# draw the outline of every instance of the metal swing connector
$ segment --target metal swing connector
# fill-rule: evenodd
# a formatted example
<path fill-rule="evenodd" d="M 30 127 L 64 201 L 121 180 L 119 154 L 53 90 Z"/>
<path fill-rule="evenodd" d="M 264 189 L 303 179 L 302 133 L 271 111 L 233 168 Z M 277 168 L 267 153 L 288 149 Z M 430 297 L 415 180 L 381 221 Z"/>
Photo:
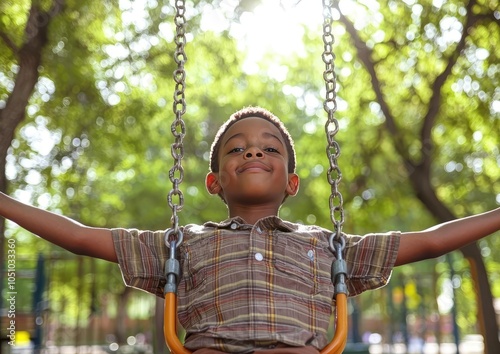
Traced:
<path fill-rule="evenodd" d="M 331 273 L 331 277 L 333 285 L 334 283 L 335 294 L 347 294 L 346 277 L 347 279 L 347 266 L 345 261 L 343 258 L 342 252 L 345 246 L 345 239 L 340 237 L 340 241 L 333 241 L 334 248 L 334 252 L 336 255 L 336 260 L 332 262 Z"/>
<path fill-rule="evenodd" d="M 180 264 L 177 258 L 177 247 L 183 242 L 183 232 L 179 229 L 168 229 L 165 234 L 165 243 L 169 250 L 169 257 L 165 262 L 164 270 L 166 281 L 164 288 L 165 303 L 164 308 L 164 335 L 166 343 L 171 353 L 176 354 L 190 354 L 191 352 L 185 348 L 179 339 L 177 333 L 177 290 L 180 279 Z M 174 239 L 170 240 L 174 235 L 178 236 Z"/>
<path fill-rule="evenodd" d="M 182 243 L 183 236 L 182 231 L 178 230 L 177 236 L 177 240 L 169 240 L 171 235 L 174 230 L 170 229 L 165 232 L 165 243 L 170 250 L 169 257 L 165 262 L 164 272 L 166 281 L 164 288 L 164 294 L 171 293 L 177 293 L 177 287 L 180 280 L 180 264 L 176 256 L 177 246 Z"/>

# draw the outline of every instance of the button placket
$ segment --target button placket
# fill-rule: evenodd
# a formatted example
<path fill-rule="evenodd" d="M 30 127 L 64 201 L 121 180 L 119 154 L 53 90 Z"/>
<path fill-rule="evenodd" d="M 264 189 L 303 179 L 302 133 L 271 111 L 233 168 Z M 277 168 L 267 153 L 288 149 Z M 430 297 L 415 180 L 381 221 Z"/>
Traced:
<path fill-rule="evenodd" d="M 260 262 L 264 260 L 265 256 L 265 241 L 262 237 L 263 233 L 264 233 L 262 227 L 258 225 L 255 225 L 252 229 L 250 233 L 251 241 L 251 247 L 252 247 L 251 251 L 253 254 L 253 258 L 258 262 Z"/>
<path fill-rule="evenodd" d="M 248 277 L 250 283 L 249 285 L 252 289 L 256 289 L 256 291 L 250 291 L 248 295 L 249 299 L 250 308 L 257 308 L 260 301 L 254 295 L 259 292 L 260 288 L 259 284 L 263 282 L 266 278 L 265 261 L 265 240 L 259 232 L 259 226 L 255 225 L 248 228 L 249 245 L 248 256 L 249 265 L 248 270 L 249 270 Z M 257 316 L 257 312 L 252 312 L 251 316 Z"/>

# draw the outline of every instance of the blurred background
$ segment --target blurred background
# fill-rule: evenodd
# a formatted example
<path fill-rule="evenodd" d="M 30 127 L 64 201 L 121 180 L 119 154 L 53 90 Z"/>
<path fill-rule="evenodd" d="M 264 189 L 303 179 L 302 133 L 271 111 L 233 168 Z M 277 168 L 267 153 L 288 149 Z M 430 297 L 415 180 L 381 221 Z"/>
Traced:
<path fill-rule="evenodd" d="M 17 199 L 68 216 L 89 225 L 160 230 L 170 227 L 170 209 L 165 198 L 172 187 L 167 174 L 173 163 L 170 152 L 175 60 L 174 1 L 140 0 L 3 0 L 0 4 L 0 188 Z M 500 206 L 500 13 L 498 0 L 371 1 L 339 0 L 332 5 L 335 62 L 337 78 L 341 182 L 346 218 L 344 232 L 358 234 L 396 230 L 420 230 L 442 222 Z M 265 106 L 284 121 L 295 140 L 301 188 L 297 197 L 288 199 L 279 213 L 283 219 L 331 228 L 328 195 L 324 100 L 322 4 L 319 0 L 198 0 L 186 2 L 186 130 L 183 190 L 186 202 L 179 219 L 182 224 L 224 220 L 228 214 L 223 202 L 205 192 L 204 178 L 208 170 L 209 146 L 218 127 L 236 110 L 249 105 Z M 124 286 L 117 266 L 103 261 L 77 256 L 50 244 L 2 219 L 0 223 L 2 267 L 1 325 L 2 353 L 168 353 L 162 335 L 162 299 Z M 396 269 L 388 286 L 350 299 L 349 353 L 499 353 L 498 318 L 500 307 L 500 240 L 498 233 L 449 255 Z M 15 314 L 15 346 L 9 344 L 12 314 Z M 14 313 L 10 301 L 12 280 L 15 285 Z"/>

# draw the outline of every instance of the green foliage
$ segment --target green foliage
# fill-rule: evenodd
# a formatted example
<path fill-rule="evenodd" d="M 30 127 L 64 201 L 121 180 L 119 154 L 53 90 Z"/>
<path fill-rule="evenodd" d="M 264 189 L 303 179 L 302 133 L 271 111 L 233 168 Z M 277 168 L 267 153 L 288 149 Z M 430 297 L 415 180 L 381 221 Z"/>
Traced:
<path fill-rule="evenodd" d="M 144 229 L 163 229 L 170 226 L 170 212 L 166 200 L 170 185 L 168 173 L 173 161 L 170 155 L 174 59 L 172 9 L 148 1 L 143 12 L 133 9 L 134 2 L 68 0 L 63 14 L 53 19 L 40 73 L 40 78 L 27 110 L 27 116 L 9 150 L 7 168 L 11 193 L 42 207 L 73 217 L 86 224 L 105 227 L 134 227 Z M 438 9 L 429 2 L 387 2 L 372 8 L 359 3 L 343 2 L 357 11 L 346 15 L 356 23 L 360 37 L 372 51 L 371 59 L 384 97 L 412 161 L 418 161 L 424 152 L 432 155 L 432 181 L 438 196 L 458 217 L 496 207 L 499 202 L 500 161 L 499 54 L 500 30 L 494 21 L 479 22 L 467 38 L 466 48 L 441 89 L 442 98 L 432 134 L 432 151 L 421 151 L 420 129 L 434 91 L 433 82 L 442 73 L 450 57 L 457 55 L 454 27 L 447 27 L 446 19 L 456 26 L 464 20 L 464 1 L 447 1 Z M 220 124 L 235 110 L 248 105 L 262 105 L 279 115 L 295 138 L 301 187 L 298 197 L 290 198 L 281 209 L 281 216 L 292 221 L 318 224 L 331 229 L 327 197 L 331 191 L 325 176 L 327 165 L 324 131 L 321 26 L 303 29 L 304 51 L 291 54 L 267 53 L 253 74 L 243 71 L 246 54 L 230 31 L 202 31 L 198 26 L 208 2 L 189 4 L 189 32 L 196 35 L 187 42 L 187 102 L 183 192 L 186 202 L 180 216 L 183 224 L 225 219 L 227 215 L 223 202 L 205 192 L 204 179 L 208 169 L 208 153 L 212 139 Z M 414 194 L 403 158 L 396 149 L 370 75 L 341 24 L 335 22 L 339 105 L 342 184 L 346 213 L 345 232 L 360 234 L 377 231 L 422 229 L 436 222 Z M 83 261 L 9 225 L 8 236 L 19 238 L 19 254 L 35 260 L 37 252 L 64 258 L 51 264 L 51 302 L 54 312 L 63 313 L 62 323 L 75 326 L 78 310 L 83 319 L 92 309 L 91 285 L 96 282 L 98 304 L 114 296 L 107 310 L 112 311 L 123 288 L 118 270 L 102 262 Z M 5 1 L 0 4 L 0 32 L 7 32 L 15 45 L 22 43 L 30 1 Z M 462 286 L 458 289 L 459 321 L 462 331 L 475 332 L 473 292 L 470 274 L 464 260 L 459 260 L 455 270 Z M 17 54 L 3 43 L 0 52 L 0 103 L 5 103 L 15 79 Z M 495 297 L 500 297 L 500 270 L 499 241 L 492 236 L 480 242 Z M 399 269 L 394 278 L 437 273 L 437 292 L 449 271 L 434 260 Z M 408 297 L 409 308 L 415 312 L 435 294 L 417 281 L 405 286 L 395 283 Z M 364 313 L 378 314 L 388 307 L 381 291 L 361 296 Z M 499 1 L 479 2 L 475 13 L 490 14 Z M 255 1 L 245 1 L 237 10 L 256 7 Z M 78 279 L 78 261 L 82 270 L 86 277 Z M 284 78 L 276 73 L 286 67 Z"/>

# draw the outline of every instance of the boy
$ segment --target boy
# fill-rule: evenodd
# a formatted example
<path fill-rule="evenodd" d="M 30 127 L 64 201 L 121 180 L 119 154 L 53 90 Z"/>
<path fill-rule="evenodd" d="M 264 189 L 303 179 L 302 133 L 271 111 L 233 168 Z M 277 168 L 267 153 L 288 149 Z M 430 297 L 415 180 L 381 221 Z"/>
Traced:
<path fill-rule="evenodd" d="M 275 116 L 263 108 L 249 107 L 236 112 L 220 129 L 212 145 L 209 172 L 205 180 L 208 193 L 219 195 L 227 206 L 230 218 L 219 223 L 208 222 L 203 225 L 188 225 L 182 228 L 183 242 L 179 246 L 182 275 L 178 289 L 179 321 L 186 330 L 186 347 L 198 354 L 221 353 L 261 353 L 265 354 L 318 353 L 326 344 L 326 332 L 330 318 L 333 289 L 330 278 L 331 263 L 334 257 L 328 248 L 329 231 L 316 226 L 306 226 L 283 221 L 278 216 L 279 209 L 285 198 L 297 194 L 300 179 L 295 173 L 295 156 L 293 142 L 287 130 Z M 164 276 L 163 268 L 169 252 L 164 243 L 164 231 L 150 231 L 92 228 L 58 215 L 20 203 L 0 193 L 0 214 L 39 236 L 72 252 L 119 263 L 125 283 L 163 297 Z M 350 296 L 386 285 L 393 267 L 442 255 L 488 235 L 500 229 L 500 207 L 492 211 L 442 224 L 420 232 L 372 234 L 362 236 L 346 235 L 345 259 L 348 267 L 347 285 Z"/>

